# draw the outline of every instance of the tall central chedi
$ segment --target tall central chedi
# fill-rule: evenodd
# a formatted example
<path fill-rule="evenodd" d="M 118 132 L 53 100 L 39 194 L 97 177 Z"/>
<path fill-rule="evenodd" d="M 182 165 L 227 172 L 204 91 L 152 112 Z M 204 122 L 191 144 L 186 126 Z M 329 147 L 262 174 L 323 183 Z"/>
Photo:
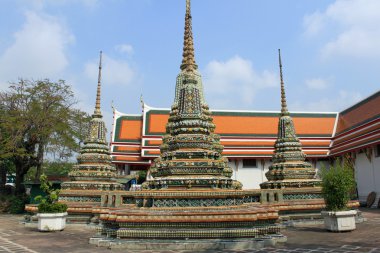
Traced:
<path fill-rule="evenodd" d="M 149 180 L 143 185 L 145 189 L 155 189 L 178 188 L 182 189 L 199 188 L 208 188 L 241 189 L 242 186 L 240 182 L 230 179 L 232 171 L 228 164 L 228 160 L 220 154 L 224 148 L 220 143 L 220 136 L 214 133 L 215 128 L 209 108 L 204 99 L 203 88 L 201 77 L 198 71 L 198 67 L 195 61 L 192 28 L 192 20 L 190 10 L 190 1 L 187 1 L 186 6 L 185 27 L 182 63 L 180 67 L 181 71 L 177 77 L 174 103 L 171 108 L 170 116 L 166 128 L 166 133 L 163 138 L 163 143 L 160 148 L 161 152 L 160 157 L 156 159 L 150 169 L 153 180 Z"/>
<path fill-rule="evenodd" d="M 231 179 L 232 171 L 228 164 L 228 160 L 221 155 L 223 147 L 220 143 L 219 136 L 214 133 L 215 127 L 208 107 L 205 101 L 203 92 L 202 81 L 195 62 L 190 7 L 190 0 L 186 0 L 186 11 L 183 56 L 180 72 L 176 81 L 175 97 L 166 128 L 160 155 L 153 163 L 150 169 L 151 179 L 143 183 L 143 191 L 129 192 L 110 192 L 115 198 L 115 205 L 102 206 L 100 217 L 101 223 L 100 233 L 111 239 L 109 246 L 122 247 L 134 247 L 129 239 L 184 239 L 188 244 L 191 239 L 219 239 L 250 238 L 245 242 L 251 246 L 265 239 L 283 238 L 279 234 L 279 228 L 275 223 L 278 217 L 278 212 L 272 208 L 259 208 L 260 191 L 256 190 L 247 191 L 241 190 L 243 184 Z M 224 241 L 217 240 L 209 243 L 224 248 Z M 140 240 L 138 244 L 145 243 L 151 244 L 151 240 Z M 175 244 L 176 250 L 181 247 Z M 199 241 L 191 242 L 197 245 Z M 100 240 L 94 239 L 95 244 Z M 121 239 L 114 242 L 114 238 Z"/>

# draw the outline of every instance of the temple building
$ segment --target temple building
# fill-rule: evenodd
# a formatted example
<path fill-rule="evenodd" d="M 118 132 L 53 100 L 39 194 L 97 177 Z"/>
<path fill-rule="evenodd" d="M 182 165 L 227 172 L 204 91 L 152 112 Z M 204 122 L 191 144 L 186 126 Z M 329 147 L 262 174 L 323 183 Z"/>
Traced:
<path fill-rule="evenodd" d="M 216 126 L 215 132 L 221 136 L 221 144 L 224 145 L 223 155 L 228 157 L 233 173 L 233 178 L 242 182 L 245 189 L 259 188 L 260 183 L 266 181 L 265 174 L 270 166 L 277 134 L 277 128 L 279 112 L 245 111 L 230 111 L 211 110 L 213 119 Z M 114 119 L 111 140 L 111 151 L 113 163 L 117 166 L 119 173 L 129 174 L 139 170 L 147 170 L 154 158 L 158 157 L 159 151 L 159 146 L 162 142 L 162 136 L 165 131 L 165 124 L 169 117 L 169 109 L 154 108 L 144 104 L 142 115 L 124 114 L 114 109 Z M 339 113 L 291 112 L 297 134 L 300 139 L 304 151 L 314 166 L 319 167 L 321 161 L 327 161 Z"/>
<path fill-rule="evenodd" d="M 316 170 L 329 165 L 333 158 L 344 157 L 351 159 L 355 167 L 355 174 L 359 199 L 363 203 L 370 192 L 375 191 L 380 197 L 380 90 L 372 95 L 355 104 L 341 112 L 296 112 L 290 111 L 289 115 L 293 118 L 295 130 L 307 159 Z M 216 126 L 215 133 L 220 135 L 220 140 L 224 148 L 222 154 L 228 158 L 232 173 L 232 179 L 240 181 L 243 185 L 243 189 L 259 189 L 261 183 L 267 181 L 266 175 L 271 164 L 278 132 L 279 111 L 255 111 L 211 110 L 211 115 Z M 148 170 L 154 159 L 159 156 L 166 123 L 169 118 L 170 108 L 155 108 L 143 103 L 143 114 L 126 114 L 114 109 L 113 129 L 111 135 L 111 150 L 112 160 L 120 174 L 132 174 L 142 170 Z"/>

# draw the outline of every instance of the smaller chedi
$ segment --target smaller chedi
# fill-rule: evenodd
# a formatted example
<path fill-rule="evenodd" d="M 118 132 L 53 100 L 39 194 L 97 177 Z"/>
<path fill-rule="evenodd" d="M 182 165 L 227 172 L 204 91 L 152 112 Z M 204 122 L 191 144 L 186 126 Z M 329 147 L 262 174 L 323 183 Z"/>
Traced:
<path fill-rule="evenodd" d="M 78 163 L 69 174 L 71 181 L 63 183 L 61 186 L 62 190 L 59 197 L 59 201 L 67 204 L 69 208 L 68 210 L 69 214 L 81 213 L 86 214 L 92 214 L 92 206 L 99 206 L 101 202 L 101 196 L 104 191 L 123 190 L 123 185 L 116 182 L 116 169 L 111 163 L 111 158 L 109 148 L 106 139 L 106 131 L 105 124 L 103 120 L 100 106 L 101 88 L 102 52 L 100 52 L 99 70 L 97 92 L 95 108 L 92 118 L 89 124 L 89 131 L 83 146 L 80 150 L 80 154 L 77 159 Z"/>
<path fill-rule="evenodd" d="M 302 146 L 296 134 L 294 124 L 287 107 L 283 77 L 280 49 L 279 50 L 279 60 L 281 89 L 281 111 L 278 126 L 278 136 L 275 145 L 275 150 L 272 159 L 273 164 L 269 168 L 269 170 L 266 174 L 268 181 L 261 184 L 260 187 L 263 189 L 274 189 L 299 188 L 310 187 L 314 188 L 316 187 L 320 189 L 321 181 L 322 180 L 316 179 L 316 169 L 312 167 L 312 165 L 305 160 L 306 156 L 302 150 Z"/>

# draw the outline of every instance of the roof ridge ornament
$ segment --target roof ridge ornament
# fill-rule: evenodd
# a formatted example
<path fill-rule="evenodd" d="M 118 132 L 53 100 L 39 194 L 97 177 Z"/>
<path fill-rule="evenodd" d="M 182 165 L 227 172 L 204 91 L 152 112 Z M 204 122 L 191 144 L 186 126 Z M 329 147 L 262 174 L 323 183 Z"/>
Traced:
<path fill-rule="evenodd" d="M 193 38 L 192 27 L 191 6 L 190 0 L 186 0 L 186 6 L 185 23 L 184 40 L 182 65 L 181 63 L 180 69 L 187 72 L 194 72 L 198 67 L 195 61 L 194 45 Z"/>
<path fill-rule="evenodd" d="M 94 115 L 100 115 L 101 117 L 101 108 L 100 104 L 101 98 L 101 79 L 102 61 L 102 51 L 100 51 L 99 63 L 98 80 L 97 90 L 96 101 L 94 113 Z"/>
<path fill-rule="evenodd" d="M 278 49 L 279 59 L 280 76 L 281 90 L 281 116 L 285 116 L 290 114 L 289 113 L 287 106 L 285 90 L 283 76 L 282 67 L 281 54 L 280 49 Z"/>
<path fill-rule="evenodd" d="M 144 107 L 145 103 L 144 102 L 143 95 L 141 92 L 140 98 L 140 102 L 142 110 L 142 113 L 144 113 Z"/>

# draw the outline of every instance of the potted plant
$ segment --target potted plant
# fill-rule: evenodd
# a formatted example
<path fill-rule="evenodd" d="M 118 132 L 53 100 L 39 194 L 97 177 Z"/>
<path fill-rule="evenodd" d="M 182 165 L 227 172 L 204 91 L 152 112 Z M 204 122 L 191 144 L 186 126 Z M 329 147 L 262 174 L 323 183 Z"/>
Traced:
<path fill-rule="evenodd" d="M 43 197 L 43 196 L 39 195 L 34 199 L 39 202 L 38 207 L 38 211 L 37 215 L 38 219 L 38 231 L 60 231 L 64 229 L 66 224 L 67 209 L 67 205 L 62 203 L 58 203 L 58 199 L 59 189 L 53 189 L 52 183 L 47 180 L 47 176 L 43 173 L 40 178 L 40 182 L 41 184 L 40 189 L 47 195 Z"/>
<path fill-rule="evenodd" d="M 356 228 L 355 221 L 356 210 L 350 210 L 347 205 L 351 198 L 351 194 L 356 184 L 353 173 L 353 168 L 346 161 L 341 164 L 340 160 L 337 160 L 334 166 L 332 166 L 328 169 L 322 168 L 322 192 L 326 206 L 326 210 L 321 213 L 324 218 L 325 226 L 327 230 L 336 232 L 345 231 L 351 231 Z"/>

